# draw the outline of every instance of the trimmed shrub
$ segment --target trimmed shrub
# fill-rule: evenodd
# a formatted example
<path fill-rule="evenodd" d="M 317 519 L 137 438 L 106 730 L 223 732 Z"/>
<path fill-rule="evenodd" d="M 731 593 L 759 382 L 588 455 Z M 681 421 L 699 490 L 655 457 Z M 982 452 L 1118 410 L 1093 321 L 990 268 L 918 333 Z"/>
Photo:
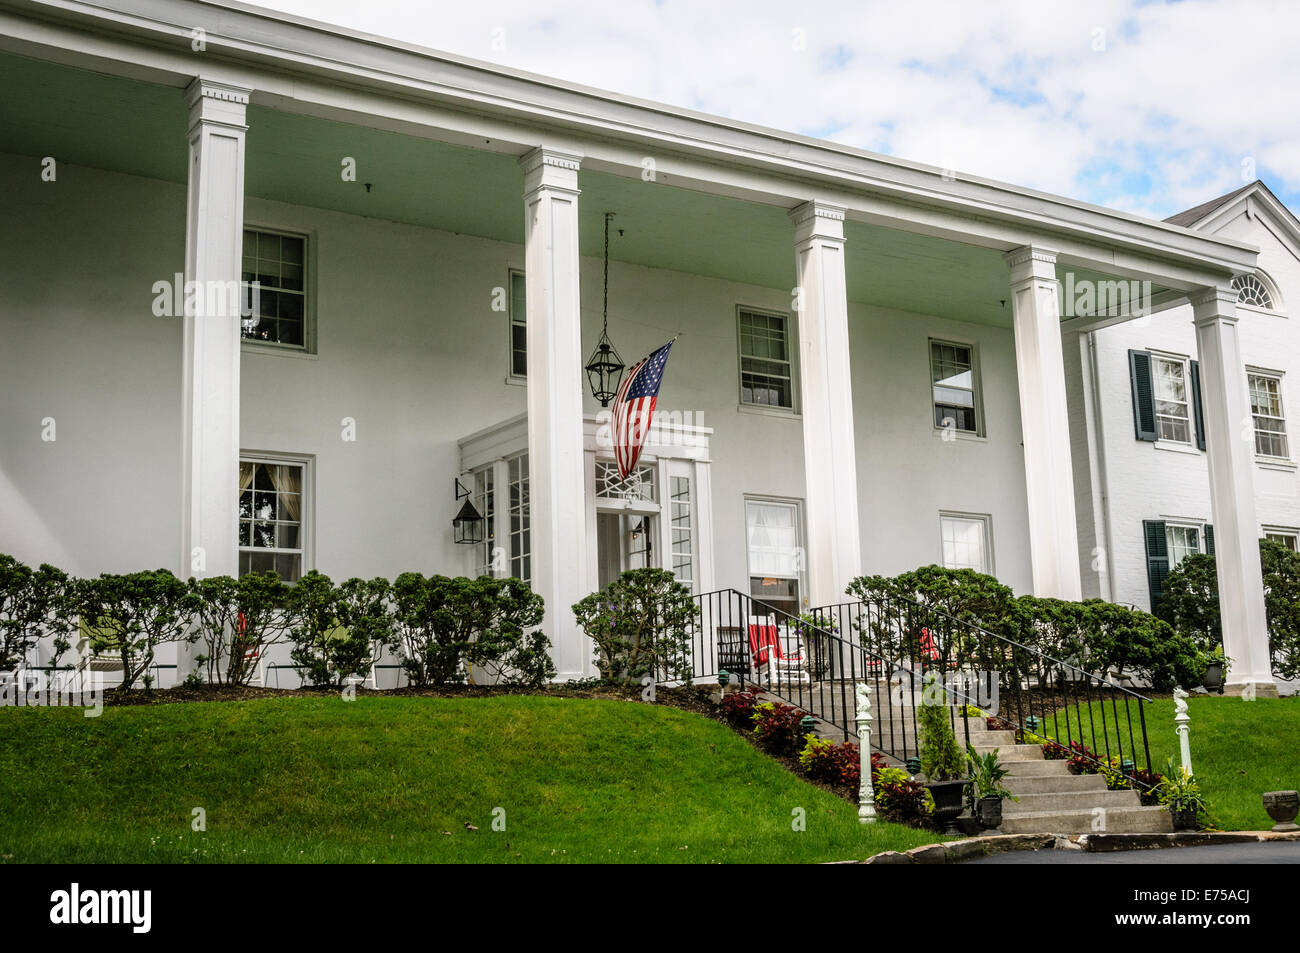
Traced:
<path fill-rule="evenodd" d="M 626 571 L 602 590 L 587 596 L 572 607 L 579 624 L 596 645 L 595 662 L 603 678 L 627 684 L 647 676 L 662 680 L 685 679 L 691 676 L 690 625 L 697 619 L 697 609 L 688 587 L 678 581 L 670 571 L 653 568 Z"/>
<path fill-rule="evenodd" d="M 248 684 L 257 671 L 259 661 L 269 648 L 287 636 L 290 622 L 287 605 L 290 587 L 273 572 L 246 574 L 237 578 L 221 576 L 189 580 L 188 586 L 195 600 L 195 629 L 189 641 L 201 641 L 205 648 L 195 661 L 206 670 L 206 682 L 242 686 Z"/>
<path fill-rule="evenodd" d="M 327 575 L 313 570 L 303 576 L 290 590 L 288 605 L 290 620 L 289 635 L 294 644 L 291 657 L 305 684 L 340 688 L 348 677 L 364 675 L 377 658 L 385 641 L 391 641 L 392 622 L 385 603 L 390 584 L 384 579 L 363 580 L 355 577 L 336 586 Z"/>
<path fill-rule="evenodd" d="M 76 583 L 60 570 L 44 563 L 35 571 L 8 554 L 0 554 L 0 671 L 11 671 L 21 664 L 31 649 L 43 635 L 53 636 L 53 656 L 50 664 L 57 664 L 58 659 L 70 646 L 70 636 L 75 627 L 73 620 L 76 612 Z"/>
<path fill-rule="evenodd" d="M 920 707 L 917 719 L 920 736 L 921 771 L 932 782 L 957 779 L 963 776 L 965 765 L 965 757 L 955 739 L 950 721 L 949 709 L 943 706 L 924 704 Z"/>
<path fill-rule="evenodd" d="M 139 680 L 147 691 L 152 688 L 152 669 L 158 646 L 187 639 L 192 618 L 197 610 L 197 599 L 184 582 L 165 569 L 124 574 L 103 574 L 96 578 L 83 580 L 77 585 L 77 603 L 82 622 L 82 631 L 95 655 L 115 655 L 121 659 L 123 675 L 122 688 L 129 691 Z"/>

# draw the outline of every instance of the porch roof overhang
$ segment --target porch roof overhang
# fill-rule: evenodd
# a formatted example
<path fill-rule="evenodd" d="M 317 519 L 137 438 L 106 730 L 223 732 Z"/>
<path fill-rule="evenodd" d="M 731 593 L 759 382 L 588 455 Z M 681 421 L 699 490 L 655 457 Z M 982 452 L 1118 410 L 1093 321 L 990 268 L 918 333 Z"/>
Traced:
<path fill-rule="evenodd" d="M 1032 242 L 1051 247 L 1063 268 L 1153 282 L 1173 298 L 1253 269 L 1258 250 L 1252 245 L 996 181 L 958 174 L 853 148 L 577 85 L 236 3 L 198 0 L 120 0 L 112 6 L 75 0 L 0 0 L 0 50 L 180 89 L 196 75 L 253 89 L 252 104 L 515 157 L 540 144 L 583 155 L 585 171 L 639 181 L 646 157 L 654 160 L 658 183 L 785 210 L 813 198 L 845 207 L 850 225 L 881 227 L 999 252 Z M 190 50 L 196 28 L 204 31 L 203 53 Z"/>

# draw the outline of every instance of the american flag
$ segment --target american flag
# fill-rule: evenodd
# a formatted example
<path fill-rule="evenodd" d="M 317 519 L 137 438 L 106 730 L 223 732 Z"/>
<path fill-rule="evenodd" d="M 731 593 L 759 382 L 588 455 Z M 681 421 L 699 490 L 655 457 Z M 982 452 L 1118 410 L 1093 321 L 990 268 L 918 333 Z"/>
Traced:
<path fill-rule="evenodd" d="M 649 431 L 670 349 L 674 342 L 670 341 L 632 367 L 618 390 L 613 407 L 613 439 L 615 456 L 619 469 L 620 479 L 626 479 L 636 465 Z"/>

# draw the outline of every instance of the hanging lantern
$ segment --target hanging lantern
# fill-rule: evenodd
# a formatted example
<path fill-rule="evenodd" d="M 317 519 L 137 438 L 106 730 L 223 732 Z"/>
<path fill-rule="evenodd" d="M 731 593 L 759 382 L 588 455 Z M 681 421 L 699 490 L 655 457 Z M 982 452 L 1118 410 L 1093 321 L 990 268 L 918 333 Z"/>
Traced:
<path fill-rule="evenodd" d="M 604 300 L 602 320 L 602 335 L 585 368 L 594 397 L 601 402 L 602 407 L 607 407 L 617 394 L 625 366 L 609 338 L 607 329 L 608 319 L 609 228 L 609 223 L 614 214 L 606 211 L 604 226 Z"/>
<path fill-rule="evenodd" d="M 470 498 L 471 492 L 464 488 L 458 478 L 455 482 L 456 499 L 466 498 L 464 503 L 453 521 L 454 543 L 459 544 L 475 544 L 483 542 L 485 521 L 482 515 L 477 511 Z"/>

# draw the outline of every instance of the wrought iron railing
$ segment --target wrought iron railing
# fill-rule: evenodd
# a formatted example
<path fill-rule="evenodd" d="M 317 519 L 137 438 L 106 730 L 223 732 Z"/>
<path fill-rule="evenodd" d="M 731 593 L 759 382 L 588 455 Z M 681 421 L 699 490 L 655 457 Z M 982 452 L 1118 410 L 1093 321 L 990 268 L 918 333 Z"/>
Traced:
<path fill-rule="evenodd" d="M 1026 732 L 1060 747 L 1059 754 L 1080 759 L 1097 770 L 1118 761 L 1120 770 L 1138 789 L 1152 787 L 1151 757 L 1145 715 L 1150 699 L 1120 684 L 1103 673 L 1086 671 L 1070 660 L 1057 658 L 970 620 L 959 619 L 927 604 L 886 597 L 867 601 L 836 604 L 810 610 L 820 627 L 845 632 L 868 654 L 879 657 L 893 670 L 935 671 L 962 684 L 973 705 L 996 716 L 995 725 L 1016 730 L 1016 741 L 1022 741 Z"/>
<path fill-rule="evenodd" d="M 926 698 L 925 668 L 879 653 L 852 629 L 842 629 L 834 618 L 820 615 L 813 621 L 796 617 L 731 588 L 694 596 L 699 611 L 691 635 L 692 669 L 694 681 L 714 680 L 723 672 L 743 686 L 752 686 L 811 715 L 844 740 L 857 739 L 855 684 L 864 680 L 872 689 L 872 748 L 900 763 L 919 756 L 917 710 Z M 945 707 L 956 735 L 970 742 L 970 731 L 984 728 L 965 708 L 979 700 L 967 673 L 957 673 L 942 686 L 943 696 L 930 698 Z"/>
<path fill-rule="evenodd" d="M 1150 699 L 1098 674 L 920 602 L 887 598 L 817 607 L 800 619 L 731 588 L 694 596 L 698 610 L 691 638 L 691 667 L 695 681 L 714 680 L 722 671 L 812 715 L 846 740 L 857 737 L 854 684 L 865 680 L 872 689 L 872 748 L 901 762 L 918 755 L 917 710 L 924 701 L 946 705 L 955 734 L 969 742 L 971 731 L 987 728 L 975 708 L 997 718 L 992 725 L 1015 730 L 1018 743 L 1027 733 L 1059 746 L 1064 757 L 1075 757 L 1099 770 L 1115 761 L 1138 789 L 1151 787 L 1151 759 L 1144 712 Z"/>

